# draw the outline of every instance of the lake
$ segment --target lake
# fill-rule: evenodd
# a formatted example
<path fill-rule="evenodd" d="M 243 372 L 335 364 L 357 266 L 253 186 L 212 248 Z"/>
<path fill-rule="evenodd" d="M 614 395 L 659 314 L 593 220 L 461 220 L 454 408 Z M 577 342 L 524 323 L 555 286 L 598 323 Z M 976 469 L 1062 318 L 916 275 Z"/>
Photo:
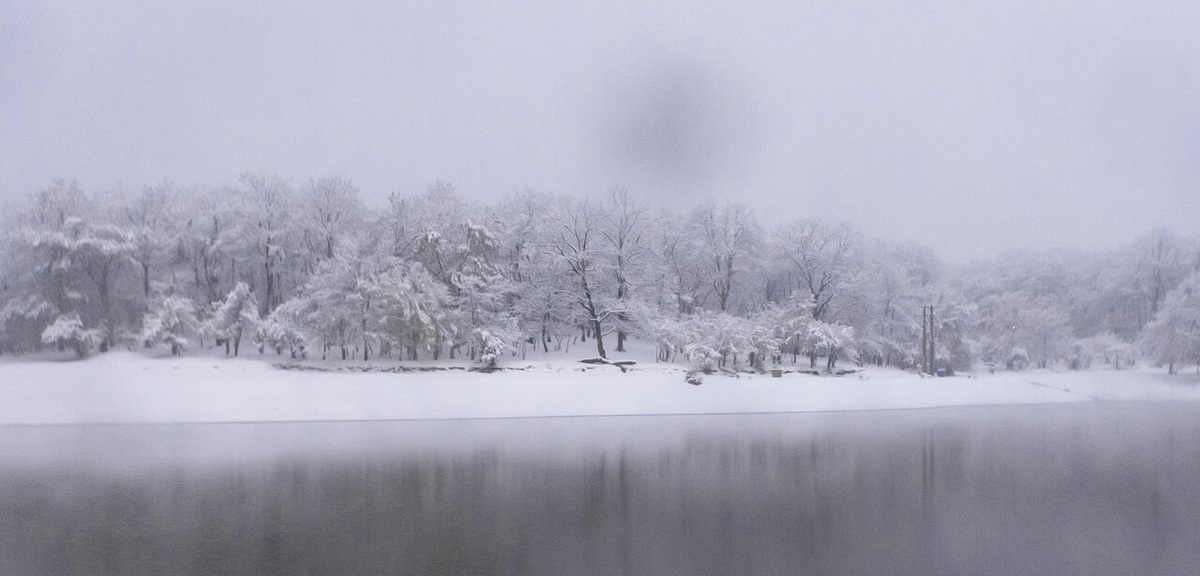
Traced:
<path fill-rule="evenodd" d="M 1195 574 L 1200 557 L 1200 405 L 1191 403 L 1094 403 L 839 413 L 331 423 L 24 426 L 0 427 L 0 574 L 501 574 L 524 575 L 609 574 L 719 575 L 748 574 L 1080 574 Z"/>

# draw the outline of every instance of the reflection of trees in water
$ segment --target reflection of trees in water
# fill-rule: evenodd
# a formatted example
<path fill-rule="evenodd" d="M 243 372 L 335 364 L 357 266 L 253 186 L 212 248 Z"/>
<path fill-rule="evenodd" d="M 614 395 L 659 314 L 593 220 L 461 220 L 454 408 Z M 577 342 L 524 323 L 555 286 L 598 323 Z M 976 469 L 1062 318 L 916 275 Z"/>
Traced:
<path fill-rule="evenodd" d="M 963 410 L 942 415 L 932 423 L 900 416 L 848 416 L 837 426 L 787 434 L 697 432 L 678 444 L 588 451 L 550 458 L 493 447 L 438 457 L 371 457 L 250 463 L 219 469 L 170 469 L 130 478 L 64 468 L 0 473 L 0 573 L 55 574 L 77 573 L 276 574 L 329 573 L 467 574 L 1004 573 L 1186 573 L 1200 557 L 1190 544 L 1200 539 L 1200 506 L 1194 496 L 1200 480 L 1200 454 L 1191 441 L 1200 427 L 1191 410 L 1035 409 L 1026 411 Z"/>

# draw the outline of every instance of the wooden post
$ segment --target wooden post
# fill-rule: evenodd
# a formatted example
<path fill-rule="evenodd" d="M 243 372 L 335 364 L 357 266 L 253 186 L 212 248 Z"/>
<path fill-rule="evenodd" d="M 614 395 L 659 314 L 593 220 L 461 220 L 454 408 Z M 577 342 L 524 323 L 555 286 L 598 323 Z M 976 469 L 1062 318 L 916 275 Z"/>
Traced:
<path fill-rule="evenodd" d="M 929 305 L 929 354 L 930 374 L 937 374 L 936 356 L 935 347 L 936 342 L 935 331 L 935 314 L 933 305 Z"/>

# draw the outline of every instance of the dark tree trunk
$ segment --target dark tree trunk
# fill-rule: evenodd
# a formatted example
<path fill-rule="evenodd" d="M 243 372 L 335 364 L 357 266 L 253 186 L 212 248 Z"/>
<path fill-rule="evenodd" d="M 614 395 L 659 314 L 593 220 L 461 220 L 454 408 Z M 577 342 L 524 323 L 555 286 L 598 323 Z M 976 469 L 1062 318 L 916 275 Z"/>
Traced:
<path fill-rule="evenodd" d="M 261 307 L 261 315 L 265 317 L 272 311 L 275 294 L 275 287 L 274 276 L 272 273 L 270 263 L 265 266 L 266 277 L 265 280 L 265 299 Z"/>
<path fill-rule="evenodd" d="M 598 355 L 602 358 L 607 358 L 603 342 L 603 339 L 601 331 L 601 324 L 599 318 L 593 317 L 592 321 L 595 332 L 595 340 L 597 345 Z"/>
<path fill-rule="evenodd" d="M 362 332 L 364 336 L 363 341 L 363 361 L 369 361 L 369 346 L 366 338 L 367 328 L 366 311 L 364 311 L 360 326 Z M 366 307 L 370 306 L 369 298 L 366 303 Z"/>

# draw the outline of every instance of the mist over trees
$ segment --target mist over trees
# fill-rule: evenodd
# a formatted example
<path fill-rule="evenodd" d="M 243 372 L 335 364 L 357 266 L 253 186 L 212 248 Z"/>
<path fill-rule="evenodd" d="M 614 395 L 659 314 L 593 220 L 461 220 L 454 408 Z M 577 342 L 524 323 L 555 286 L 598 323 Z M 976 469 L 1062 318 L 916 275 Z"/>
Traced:
<path fill-rule="evenodd" d="M 367 206 L 351 181 L 330 175 L 297 184 L 276 174 L 246 173 L 234 186 L 202 187 L 165 182 L 140 189 L 87 193 L 76 182 L 57 180 L 3 210 L 0 243 L 0 351 L 14 355 L 55 347 L 82 356 L 115 348 L 156 348 L 175 355 L 200 347 L 218 347 L 228 355 L 271 354 L 293 358 L 418 360 L 466 357 L 489 365 L 510 356 L 585 346 L 601 357 L 623 352 L 630 338 L 652 342 L 660 361 L 687 361 L 701 367 L 758 369 L 786 363 L 832 373 L 848 363 L 918 369 L 922 353 L 922 307 L 933 305 L 936 366 L 947 369 L 1124 368 L 1145 360 L 1170 369 L 1200 363 L 1200 241 L 1153 229 L 1114 251 L 1015 253 L 967 266 L 946 266 L 929 247 L 880 239 L 816 214 L 773 228 L 764 227 L 744 204 L 708 202 L 674 211 L 650 208 L 624 189 L 591 199 L 521 189 L 487 204 L 468 203 L 449 183 L 437 182 L 418 194 L 392 194 L 382 206 Z"/>

